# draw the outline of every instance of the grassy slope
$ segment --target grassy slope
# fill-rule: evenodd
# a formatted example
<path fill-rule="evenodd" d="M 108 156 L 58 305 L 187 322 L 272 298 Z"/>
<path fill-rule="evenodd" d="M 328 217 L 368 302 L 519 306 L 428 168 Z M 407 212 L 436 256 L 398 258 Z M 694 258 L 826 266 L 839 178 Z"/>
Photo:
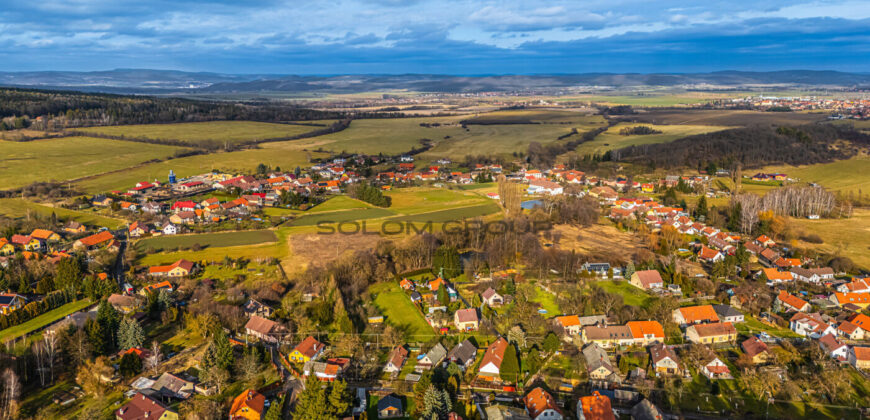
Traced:
<path fill-rule="evenodd" d="M 831 190 L 856 193 L 860 191 L 864 194 L 870 193 L 870 171 L 867 170 L 870 160 L 866 155 L 850 159 L 823 164 L 807 165 L 798 167 L 785 165 L 765 167 L 763 172 L 778 172 L 785 173 L 791 178 L 796 178 L 805 183 L 817 183 Z"/>
<path fill-rule="evenodd" d="M 12 142 L 0 141 L 0 189 L 20 187 L 38 181 L 64 181 L 126 168 L 154 159 L 162 159 L 173 156 L 177 152 L 185 149 L 179 147 L 147 144 L 134 142 L 82 137 L 67 137 L 54 139 L 38 140 L 27 142 Z"/>
<path fill-rule="evenodd" d="M 606 152 L 604 151 L 635 145 L 666 143 L 687 136 L 715 131 L 723 130 L 730 127 L 699 125 L 657 125 L 633 123 L 620 123 L 610 128 L 592 141 L 581 144 L 576 150 L 581 155 Z M 623 136 L 618 133 L 621 129 L 635 126 L 646 126 L 662 132 L 661 134 Z"/>
<path fill-rule="evenodd" d="M 229 232 L 208 233 L 204 234 L 178 235 L 164 236 L 143 239 L 137 242 L 136 247 L 140 250 L 151 248 L 157 251 L 179 247 L 189 247 L 195 244 L 198 244 L 204 247 L 227 247 L 260 244 L 270 242 L 277 242 L 276 234 L 270 230 L 255 230 L 253 231 Z"/>
<path fill-rule="evenodd" d="M 853 217 L 849 219 L 822 219 L 818 220 L 798 219 L 792 219 L 793 223 L 800 227 L 800 229 L 809 234 L 817 234 L 824 242 L 820 244 L 813 244 L 800 241 L 800 246 L 817 249 L 831 253 L 836 253 L 839 248 L 841 255 L 851 258 L 854 263 L 866 269 L 870 269 L 870 219 L 870 210 L 864 209 L 856 209 L 853 213 Z"/>
<path fill-rule="evenodd" d="M 221 144 L 227 142 L 231 144 L 254 140 L 295 136 L 317 130 L 326 126 L 325 122 L 319 122 L 324 125 L 320 127 L 305 125 L 277 124 L 248 121 L 214 121 L 210 122 L 202 122 L 171 124 L 154 124 L 94 127 L 79 129 L 81 131 L 106 135 L 140 138 L 180 140 L 193 145 L 209 142 Z"/>
<path fill-rule="evenodd" d="M 90 299 L 84 299 L 69 303 L 38 316 L 26 322 L 0 331 L 0 342 L 4 342 L 10 339 L 16 338 L 41 328 L 68 315 L 81 310 L 91 305 Z"/>
<path fill-rule="evenodd" d="M 642 307 L 646 306 L 651 299 L 654 299 L 649 295 L 625 281 L 598 281 L 593 283 L 594 284 L 609 292 L 619 294 L 623 296 L 624 302 L 627 305 Z"/>
<path fill-rule="evenodd" d="M 386 319 L 386 322 L 406 332 L 410 338 L 416 335 L 421 336 L 421 339 L 426 340 L 423 336 L 431 336 L 434 332 L 401 288 L 393 281 L 372 285 L 369 290 L 372 295 L 376 295 L 374 302 Z"/>
<path fill-rule="evenodd" d="M 24 217 L 28 209 L 42 216 L 47 217 L 53 212 L 57 215 L 60 220 L 67 220 L 72 219 L 89 226 L 97 226 L 115 229 L 126 224 L 126 221 L 109 217 L 99 215 L 91 211 L 81 211 L 50 207 L 31 202 L 21 199 L 0 199 L 0 214 L 13 218 Z"/>

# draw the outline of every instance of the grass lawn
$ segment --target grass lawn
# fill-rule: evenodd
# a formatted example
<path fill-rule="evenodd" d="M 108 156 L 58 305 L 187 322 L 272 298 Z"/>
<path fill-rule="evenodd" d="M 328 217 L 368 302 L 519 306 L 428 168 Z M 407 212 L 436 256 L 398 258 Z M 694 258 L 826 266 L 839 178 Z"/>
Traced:
<path fill-rule="evenodd" d="M 258 244 L 270 242 L 276 242 L 277 238 L 274 231 L 268 230 L 252 230 L 254 231 L 225 232 L 198 234 L 161 236 L 143 239 L 135 243 L 138 250 L 142 251 L 150 249 L 157 252 L 179 248 L 189 248 L 198 243 L 201 247 L 228 247 Z"/>
<path fill-rule="evenodd" d="M 267 123 L 248 121 L 212 121 L 201 122 L 166 124 L 148 124 L 82 128 L 75 130 L 113 136 L 122 136 L 131 138 L 166 139 L 178 140 L 193 145 L 201 145 L 207 143 L 222 145 L 226 143 L 232 144 L 264 139 L 290 137 L 314 131 L 326 127 L 326 122 L 319 122 L 320 126 Z"/>
<path fill-rule="evenodd" d="M 20 187 L 39 181 L 65 181 L 127 168 L 150 160 L 167 158 L 187 149 L 179 147 L 85 137 L 67 137 L 24 142 L 14 142 L 0 141 L 0 189 L 6 189 Z"/>
<path fill-rule="evenodd" d="M 419 222 L 424 223 L 428 222 L 441 223 L 461 220 L 498 213 L 501 209 L 496 203 L 488 203 L 451 209 L 416 214 L 391 218 L 390 221 L 413 222 Z"/>
<path fill-rule="evenodd" d="M 634 123 L 619 123 L 598 136 L 592 141 L 581 144 L 576 151 L 579 155 L 602 153 L 606 151 L 636 145 L 653 144 L 670 142 L 683 137 L 727 129 L 731 127 L 719 126 L 693 125 L 658 125 Z M 636 126 L 647 126 L 663 133 L 657 134 L 620 136 L 619 131 L 625 128 L 635 127 Z"/>
<path fill-rule="evenodd" d="M 819 250 L 824 252 L 833 253 L 839 252 L 842 256 L 849 257 L 857 265 L 866 269 L 870 269 L 870 210 L 864 209 L 855 209 L 851 218 L 847 219 L 823 219 L 815 220 L 792 218 L 792 223 L 808 234 L 817 234 L 823 240 L 823 244 L 815 244 L 799 241 L 800 246 Z"/>
<path fill-rule="evenodd" d="M 773 327 L 763 323 L 748 314 L 745 314 L 745 322 L 734 324 L 737 330 L 742 333 L 751 334 L 755 334 L 763 331 L 773 336 L 791 338 L 799 338 L 801 336 L 786 328 Z"/>
<path fill-rule="evenodd" d="M 245 258 L 253 260 L 264 258 L 282 258 L 286 256 L 286 251 L 281 249 L 278 243 L 266 243 L 264 244 L 224 247 L 210 247 L 197 251 L 180 251 L 155 253 L 146 255 L 138 259 L 137 263 L 143 265 L 154 265 L 169 264 L 181 259 L 186 259 L 190 261 L 222 261 L 227 254 L 236 258 Z"/>
<path fill-rule="evenodd" d="M 345 195 L 340 195 L 333 197 L 322 203 L 307 210 L 306 213 L 316 213 L 343 210 L 362 209 L 372 207 L 372 206 L 364 202 Z"/>
<path fill-rule="evenodd" d="M 785 165 L 765 167 L 762 171 L 785 173 L 791 178 L 799 179 L 803 183 L 817 183 L 830 190 L 846 192 L 852 192 L 856 197 L 860 190 L 864 196 L 870 192 L 870 171 L 865 170 L 870 164 L 870 157 L 860 156 L 845 160 L 837 161 L 829 163 L 800 166 L 793 166 Z"/>
<path fill-rule="evenodd" d="M 475 193 L 436 188 L 403 188 L 388 192 L 387 195 L 390 196 L 392 201 L 390 209 L 402 214 L 407 215 L 451 209 L 461 206 L 490 203 L 493 201 L 483 197 Z"/>
<path fill-rule="evenodd" d="M 0 342 L 4 342 L 8 340 L 16 338 L 44 327 L 73 313 L 88 307 L 93 303 L 88 299 L 81 300 L 69 303 L 45 313 L 23 323 L 0 331 Z"/>
<path fill-rule="evenodd" d="M 555 296 L 539 287 L 535 286 L 536 295 L 532 300 L 540 304 L 542 309 L 548 312 L 542 316 L 545 318 L 562 315 L 562 312 L 555 300 Z"/>
<path fill-rule="evenodd" d="M 395 213 L 385 208 L 377 208 L 373 207 L 359 210 L 349 211 L 344 211 L 324 212 L 311 214 L 307 214 L 290 222 L 290 226 L 310 226 L 315 225 L 320 222 L 332 222 L 336 223 L 347 222 L 370 219 L 377 219 L 395 215 Z M 347 227 L 348 230 L 352 230 L 352 227 Z"/>
<path fill-rule="evenodd" d="M 606 280 L 604 281 L 597 281 L 593 283 L 599 286 L 606 291 L 622 295 L 626 305 L 644 307 L 654 298 L 625 281 L 618 281 Z"/>
<path fill-rule="evenodd" d="M 116 169 L 127 168 L 122 171 L 109 173 L 81 180 L 74 185 L 88 193 L 97 193 L 120 189 L 125 190 L 139 182 L 157 179 L 165 182 L 171 169 L 180 178 L 204 173 L 214 170 L 220 170 L 232 173 L 252 173 L 260 163 L 270 166 L 290 170 L 298 166 L 304 167 L 309 165 L 309 158 L 324 157 L 326 154 L 303 151 L 296 141 L 265 143 L 258 149 L 251 149 L 232 152 L 223 152 L 191 156 L 142 165 L 130 168 L 131 165 L 120 165 Z M 129 142 L 122 142 L 145 146 L 151 148 L 163 146 Z"/>
<path fill-rule="evenodd" d="M 420 340 L 427 341 L 435 333 L 433 329 L 425 320 L 403 290 L 399 287 L 397 283 L 389 281 L 373 285 L 369 288 L 370 294 L 375 295 L 374 303 L 385 317 L 386 322 L 407 333 L 408 338 L 418 336 Z"/>
<path fill-rule="evenodd" d="M 26 200 L 14 198 L 0 199 L 0 214 L 4 215 L 11 218 L 18 218 L 25 217 L 28 210 L 32 211 L 41 216 L 46 217 L 50 217 L 51 213 L 55 213 L 59 220 L 74 220 L 86 225 L 91 226 L 107 227 L 112 229 L 116 229 L 128 223 L 123 220 L 100 215 L 93 210 L 72 210 L 61 208 L 50 207 L 31 202 Z"/>

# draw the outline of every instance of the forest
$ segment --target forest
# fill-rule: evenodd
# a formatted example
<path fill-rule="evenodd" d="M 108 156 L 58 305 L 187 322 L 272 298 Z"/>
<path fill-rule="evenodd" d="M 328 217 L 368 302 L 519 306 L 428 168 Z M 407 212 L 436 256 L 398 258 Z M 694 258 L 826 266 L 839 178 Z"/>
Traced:
<path fill-rule="evenodd" d="M 870 135 L 850 128 L 824 124 L 793 127 L 758 127 L 740 128 L 690 136 L 668 143 L 632 146 L 610 152 L 610 159 L 645 164 L 652 167 L 678 167 L 703 168 L 711 163 L 727 168 L 739 163 L 746 167 L 755 167 L 774 164 L 807 165 L 849 158 L 856 154 L 858 148 L 870 145 Z M 844 140 L 843 144 L 838 144 L 839 140 Z"/>
<path fill-rule="evenodd" d="M 201 101 L 177 98 L 166 98 L 73 92 L 2 88 L 0 92 L 0 118 L 15 118 L 17 122 L 7 129 L 29 127 L 40 130 L 57 130 L 66 128 L 105 125 L 164 123 L 224 120 L 242 120 L 268 122 L 279 122 L 309 120 L 342 119 L 349 117 L 345 112 L 312 110 L 291 105 L 255 102 L 242 103 Z M 396 117 L 402 114 L 366 113 L 353 113 L 355 117 Z"/>

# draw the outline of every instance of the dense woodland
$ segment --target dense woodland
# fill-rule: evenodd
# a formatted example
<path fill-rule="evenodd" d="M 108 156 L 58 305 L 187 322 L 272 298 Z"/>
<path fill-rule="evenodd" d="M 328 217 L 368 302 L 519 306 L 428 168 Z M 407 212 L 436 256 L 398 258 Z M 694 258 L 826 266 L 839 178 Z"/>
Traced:
<path fill-rule="evenodd" d="M 0 118 L 14 118 L 12 126 L 6 129 L 30 127 L 37 129 L 52 130 L 75 127 L 106 125 L 186 122 L 220 120 L 243 120 L 273 122 L 346 118 L 348 114 L 341 112 L 312 110 L 289 105 L 252 102 L 240 103 L 201 101 L 176 98 L 164 98 L 57 91 L 49 91 L 0 88 Z M 382 117 L 401 116 L 392 114 L 354 113 L 357 117 Z"/>
<path fill-rule="evenodd" d="M 865 147 L 870 144 L 870 135 L 848 128 L 825 124 L 793 127 L 755 127 L 734 129 L 686 137 L 670 143 L 633 146 L 613 151 L 609 156 L 611 160 L 644 163 L 653 167 L 677 167 L 704 168 L 710 163 L 727 168 L 739 163 L 746 167 L 780 164 L 798 165 L 824 163 L 853 156 L 856 152 L 857 147 Z M 850 144 L 837 144 L 838 140 L 847 140 Z"/>

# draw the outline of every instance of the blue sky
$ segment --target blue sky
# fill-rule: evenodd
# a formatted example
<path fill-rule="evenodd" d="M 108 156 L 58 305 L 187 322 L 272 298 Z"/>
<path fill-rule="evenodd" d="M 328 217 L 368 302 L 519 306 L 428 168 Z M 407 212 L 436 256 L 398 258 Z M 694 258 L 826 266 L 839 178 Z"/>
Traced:
<path fill-rule="evenodd" d="M 61 70 L 105 70 L 115 68 L 145 68 L 236 73 L 315 74 L 381 73 L 498 74 L 618 72 L 692 72 L 726 70 L 825 69 L 870 72 L 870 1 L 728 1 L 680 2 L 667 0 L 551 1 L 369 0 L 37 0 L 4 2 L 0 18 L 0 71 Z"/>

